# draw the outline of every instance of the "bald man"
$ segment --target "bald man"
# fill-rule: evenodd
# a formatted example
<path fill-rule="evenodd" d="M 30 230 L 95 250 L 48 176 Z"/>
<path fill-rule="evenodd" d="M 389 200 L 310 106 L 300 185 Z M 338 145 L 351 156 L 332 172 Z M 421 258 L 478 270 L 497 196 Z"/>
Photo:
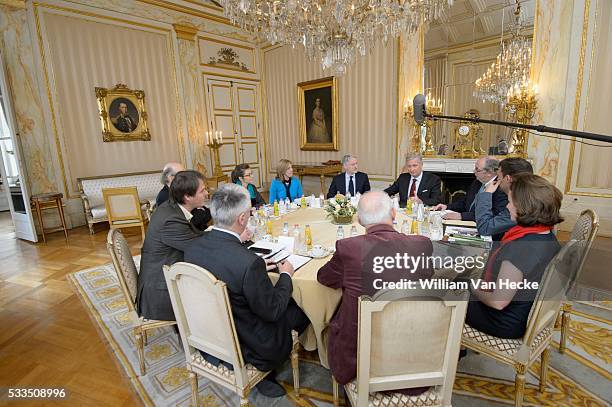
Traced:
<path fill-rule="evenodd" d="M 170 185 L 177 173 L 185 170 L 184 166 L 180 163 L 176 162 L 169 162 L 163 168 L 161 177 L 161 181 L 164 186 L 159 192 L 156 198 L 156 208 L 160 207 L 164 202 L 168 201 L 170 194 Z M 204 206 L 201 207 L 193 209 L 191 213 L 193 216 L 190 221 L 194 227 L 200 230 L 206 230 L 211 219 L 211 215 L 209 209 Z"/>
<path fill-rule="evenodd" d="M 371 295 L 376 292 L 375 279 L 386 281 L 399 281 L 403 278 L 411 280 L 426 279 L 433 275 L 432 268 L 400 269 L 388 269 L 374 275 L 373 266 L 374 256 L 394 256 L 398 253 L 406 253 L 409 257 L 432 256 L 433 246 L 429 238 L 422 236 L 408 236 L 396 231 L 392 225 L 396 214 L 391 198 L 384 191 L 370 191 L 362 195 L 358 205 L 358 221 L 366 230 L 366 234 L 336 241 L 336 251 L 328 263 L 318 271 L 317 278 L 320 283 L 331 288 L 342 288 L 341 305 L 329 324 L 328 357 L 333 377 L 341 384 L 346 384 L 356 377 L 357 343 L 357 323 L 358 313 L 357 298 L 361 295 Z M 424 389 L 412 389 L 416 393 L 420 393 Z"/>

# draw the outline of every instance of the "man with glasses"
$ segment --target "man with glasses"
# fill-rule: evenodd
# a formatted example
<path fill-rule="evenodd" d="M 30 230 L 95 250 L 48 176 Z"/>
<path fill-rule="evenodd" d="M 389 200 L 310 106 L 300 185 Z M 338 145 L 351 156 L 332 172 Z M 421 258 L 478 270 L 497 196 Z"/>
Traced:
<path fill-rule="evenodd" d="M 184 261 L 203 267 L 208 270 L 218 279 L 226 283 L 237 333 L 240 339 L 241 349 L 244 361 L 263 371 L 278 369 L 289 357 L 292 347 L 291 329 L 302 333 L 310 323 L 307 317 L 292 298 L 292 278 L 294 271 L 293 266 L 287 261 L 280 262 L 277 266 L 264 260 L 242 244 L 245 231 L 249 222 L 251 206 L 250 197 L 246 189 L 236 184 L 224 184 L 213 194 L 210 207 L 215 226 L 211 230 L 195 240 L 185 251 Z M 276 381 L 274 371 L 255 387 L 264 395 L 270 397 L 282 397 L 285 393 L 284 388 Z M 280 276 L 275 286 L 272 282 L 266 272 L 277 268 Z M 222 363 L 232 370 L 228 362 L 216 360 L 210 355 L 203 355 L 208 361 L 216 365 Z"/>
<path fill-rule="evenodd" d="M 438 210 L 447 210 L 452 211 L 445 214 L 443 219 L 471 221 L 475 221 L 475 201 L 477 194 L 483 192 L 488 185 L 495 181 L 499 164 L 499 161 L 492 157 L 485 156 L 478 159 L 475 164 L 474 171 L 475 179 L 470 186 L 465 197 L 449 204 L 450 205 L 440 204 L 433 209 Z M 508 201 L 507 196 L 503 191 L 500 190 L 492 195 L 492 210 L 494 214 L 501 212 L 506 206 Z"/>

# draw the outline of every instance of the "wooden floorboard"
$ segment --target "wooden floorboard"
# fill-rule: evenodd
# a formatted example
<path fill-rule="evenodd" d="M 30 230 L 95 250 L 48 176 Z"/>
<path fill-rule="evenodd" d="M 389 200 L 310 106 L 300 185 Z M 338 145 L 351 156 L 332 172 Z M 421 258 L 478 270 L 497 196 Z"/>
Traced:
<path fill-rule="evenodd" d="M 48 235 L 46 244 L 33 244 L 18 240 L 11 236 L 0 236 L 0 347 L 0 386 L 27 387 L 64 387 L 70 395 L 67 402 L 22 401 L 14 404 L 19 406 L 64 405 L 93 406 L 133 406 L 142 404 L 120 369 L 108 346 L 104 343 L 81 302 L 66 279 L 66 275 L 75 271 L 111 262 L 106 249 L 106 231 L 102 227 L 93 237 L 85 226 L 70 230 L 67 244 L 61 232 Z M 125 233 L 134 254 L 139 254 L 142 243 L 139 230 L 125 229 Z"/>

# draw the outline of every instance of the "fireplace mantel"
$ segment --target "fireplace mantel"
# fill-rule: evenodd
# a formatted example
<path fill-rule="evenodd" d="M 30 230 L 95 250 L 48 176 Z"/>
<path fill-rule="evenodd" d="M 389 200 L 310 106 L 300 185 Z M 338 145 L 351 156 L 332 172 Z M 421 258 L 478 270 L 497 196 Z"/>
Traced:
<path fill-rule="evenodd" d="M 423 168 L 425 171 L 434 172 L 463 173 L 468 173 L 473 174 L 474 169 L 477 159 L 462 159 L 442 157 L 433 158 L 423 157 Z"/>

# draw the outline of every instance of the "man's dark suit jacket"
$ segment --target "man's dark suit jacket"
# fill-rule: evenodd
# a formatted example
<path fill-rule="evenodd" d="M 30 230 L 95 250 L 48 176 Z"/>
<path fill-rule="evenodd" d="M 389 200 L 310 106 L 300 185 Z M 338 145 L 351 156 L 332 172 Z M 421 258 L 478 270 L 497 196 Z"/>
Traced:
<path fill-rule="evenodd" d="M 203 231 L 207 228 L 209 223 L 212 219 L 211 214 L 209 209 L 205 207 L 200 208 L 195 208 L 191 213 L 193 217 L 190 222 L 199 230 Z M 156 207 L 159 207 L 163 203 L 169 200 L 169 187 L 165 185 L 159 192 L 156 198 Z"/>
<path fill-rule="evenodd" d="M 203 233 L 192 224 L 188 222 L 179 206 L 170 199 L 158 207 L 153 214 L 147 230 L 143 246 L 137 288 L 137 295 L 136 302 L 139 315 L 149 319 L 166 320 L 171 321 L 175 319 L 165 279 L 163 273 L 163 265 L 170 265 L 183 260 L 183 253 L 188 244 Z"/>
<path fill-rule="evenodd" d="M 430 256 L 433 251 L 432 243 L 428 238 L 421 236 L 407 236 L 396 231 L 391 225 L 373 225 L 367 230 L 367 234 L 336 241 L 336 251 L 331 260 L 318 271 L 317 279 L 322 284 L 332 288 L 341 288 L 343 292 L 340 305 L 330 323 L 328 330 L 328 359 L 333 376 L 342 384 L 350 382 L 356 375 L 358 319 L 358 297 L 363 294 L 372 295 L 375 291 L 372 284 L 373 279 L 381 278 L 385 281 L 398 281 L 402 278 L 416 280 L 420 278 L 429 278 L 433 273 L 433 269 L 419 269 L 413 273 L 405 269 L 388 269 L 379 274 L 372 273 L 371 257 L 379 255 L 394 255 L 398 253 L 406 253 L 410 256 Z"/>
<path fill-rule="evenodd" d="M 476 179 L 471 184 L 464 198 L 456 201 L 448 205 L 447 209 L 452 210 L 461 214 L 461 220 L 475 221 L 475 214 L 476 204 L 472 205 L 482 185 L 482 183 Z M 499 187 L 492 196 L 492 210 L 494 215 L 496 215 L 506 208 L 508 201 L 507 196 Z"/>
<path fill-rule="evenodd" d="M 244 360 L 261 370 L 272 370 L 287 360 L 292 347 L 291 326 L 285 314 L 292 292 L 292 281 L 289 275 L 281 274 L 277 283 L 273 285 L 267 273 L 264 260 L 249 250 L 233 235 L 213 229 L 192 242 L 185 252 L 185 261 L 205 268 L 217 278 L 226 283 L 237 333 L 238 335 Z"/>
<path fill-rule="evenodd" d="M 423 202 L 426 205 L 430 206 L 439 204 L 442 200 L 441 187 L 441 181 L 439 177 L 434 174 L 424 171 L 420 182 L 416 194 Z M 407 202 L 412 176 L 408 173 L 402 173 L 394 183 L 385 190 L 386 194 L 393 195 L 399 193 L 399 203 L 401 207 L 405 207 Z"/>
<path fill-rule="evenodd" d="M 345 196 L 347 189 L 346 180 L 344 171 L 343 173 L 336 175 L 333 179 L 328 191 L 327 196 L 328 199 L 333 197 L 339 193 Z M 366 173 L 360 172 L 354 173 L 354 188 L 355 194 L 358 193 L 363 194 L 371 189 L 368 176 Z"/>

